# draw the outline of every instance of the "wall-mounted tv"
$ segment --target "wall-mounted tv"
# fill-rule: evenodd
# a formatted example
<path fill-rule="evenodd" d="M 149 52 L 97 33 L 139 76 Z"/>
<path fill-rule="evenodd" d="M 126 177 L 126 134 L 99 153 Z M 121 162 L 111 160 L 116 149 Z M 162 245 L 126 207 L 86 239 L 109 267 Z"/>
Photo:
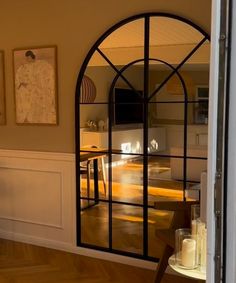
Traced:
<path fill-rule="evenodd" d="M 139 90 L 140 91 L 135 91 L 131 89 L 125 88 L 118 88 L 118 87 L 114 89 L 114 125 L 130 124 L 134 124 L 143 123 L 143 92 Z"/>

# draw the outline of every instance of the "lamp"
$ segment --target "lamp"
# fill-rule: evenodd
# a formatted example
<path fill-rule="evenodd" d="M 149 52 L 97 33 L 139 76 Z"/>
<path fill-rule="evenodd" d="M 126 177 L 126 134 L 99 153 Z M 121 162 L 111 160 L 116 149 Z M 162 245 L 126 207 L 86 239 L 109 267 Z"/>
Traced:
<path fill-rule="evenodd" d="M 96 87 L 94 83 L 91 78 L 87 77 L 89 76 L 84 75 L 82 81 L 81 86 L 80 103 L 90 103 L 94 102 L 94 101 L 96 97 Z"/>

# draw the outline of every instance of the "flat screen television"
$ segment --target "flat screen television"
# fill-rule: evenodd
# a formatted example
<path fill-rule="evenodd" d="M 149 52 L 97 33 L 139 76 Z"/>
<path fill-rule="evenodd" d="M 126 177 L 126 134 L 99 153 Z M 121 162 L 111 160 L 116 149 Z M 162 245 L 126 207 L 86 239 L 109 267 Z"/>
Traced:
<path fill-rule="evenodd" d="M 142 103 L 143 96 L 143 92 L 139 90 L 135 92 L 134 90 L 125 88 L 115 88 L 114 91 L 114 125 L 134 124 L 143 123 L 143 101 Z"/>

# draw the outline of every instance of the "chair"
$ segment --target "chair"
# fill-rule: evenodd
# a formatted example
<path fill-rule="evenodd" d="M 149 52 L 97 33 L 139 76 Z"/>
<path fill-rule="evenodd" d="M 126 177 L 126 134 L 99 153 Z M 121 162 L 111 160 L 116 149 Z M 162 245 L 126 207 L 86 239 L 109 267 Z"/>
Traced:
<path fill-rule="evenodd" d="M 181 228 L 190 228 L 191 218 L 191 206 L 195 204 L 199 204 L 199 201 L 190 201 L 186 202 L 180 201 L 165 201 L 161 202 L 155 202 L 154 207 L 159 210 L 165 210 L 174 212 L 172 220 L 169 229 L 156 229 L 156 237 L 165 243 L 164 250 L 159 262 L 156 270 L 154 283 L 161 283 L 162 278 L 168 265 L 168 260 L 171 255 L 173 255 L 175 247 L 175 230 Z"/>
<path fill-rule="evenodd" d="M 87 183 L 87 196 L 89 199 L 90 195 L 90 185 L 91 169 L 91 161 L 93 160 L 88 160 L 86 161 L 81 163 L 80 165 L 80 174 L 82 175 L 86 175 Z M 100 162 L 100 167 L 98 167 L 98 173 L 101 173 L 102 177 L 103 184 L 104 188 L 104 195 L 106 196 L 107 189 L 106 188 L 106 181 L 105 166 L 104 157 L 100 157 L 102 158 L 99 158 Z M 88 150 L 90 148 L 94 148 L 99 149 L 95 146 L 87 146 Z M 82 163 L 85 163 L 85 165 L 83 164 Z M 84 148 L 86 148 L 85 146 Z"/>
<path fill-rule="evenodd" d="M 87 185 L 87 196 L 89 199 L 90 195 L 90 163 L 91 163 L 89 159 L 86 163 L 86 166 L 82 165 L 80 165 L 80 174 L 82 175 L 86 175 Z"/>

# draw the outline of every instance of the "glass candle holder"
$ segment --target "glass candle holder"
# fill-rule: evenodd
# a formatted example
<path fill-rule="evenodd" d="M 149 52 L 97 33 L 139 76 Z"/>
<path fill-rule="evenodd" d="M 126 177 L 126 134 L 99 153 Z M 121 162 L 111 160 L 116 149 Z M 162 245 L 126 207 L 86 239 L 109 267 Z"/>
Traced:
<path fill-rule="evenodd" d="M 196 232 L 195 236 L 197 241 L 197 260 L 198 264 L 203 268 L 200 269 L 204 269 L 206 265 L 206 227 L 205 223 L 200 220 L 200 218 L 196 220 L 195 219 L 196 223 L 194 224 L 196 227 Z M 193 232 L 194 228 L 193 230 L 192 228 L 192 234 Z"/>
<path fill-rule="evenodd" d="M 200 218 L 200 205 L 198 204 L 194 204 L 196 205 L 191 205 L 191 219 L 194 220 L 198 220 L 196 219 Z"/>
<path fill-rule="evenodd" d="M 175 262 L 178 267 L 186 269 L 193 269 L 197 267 L 198 266 L 197 255 L 197 248 L 198 250 L 196 236 L 191 234 L 191 229 L 177 229 L 175 233 Z"/>
<path fill-rule="evenodd" d="M 207 232 L 206 228 L 203 228 L 201 232 L 202 233 L 201 237 L 200 254 L 200 269 L 202 272 L 206 272 L 206 267 L 207 251 Z"/>
<path fill-rule="evenodd" d="M 192 205 L 191 208 L 191 223 L 192 235 L 196 235 L 197 233 L 197 221 L 200 217 L 200 205 L 196 204 L 197 205 Z"/>

